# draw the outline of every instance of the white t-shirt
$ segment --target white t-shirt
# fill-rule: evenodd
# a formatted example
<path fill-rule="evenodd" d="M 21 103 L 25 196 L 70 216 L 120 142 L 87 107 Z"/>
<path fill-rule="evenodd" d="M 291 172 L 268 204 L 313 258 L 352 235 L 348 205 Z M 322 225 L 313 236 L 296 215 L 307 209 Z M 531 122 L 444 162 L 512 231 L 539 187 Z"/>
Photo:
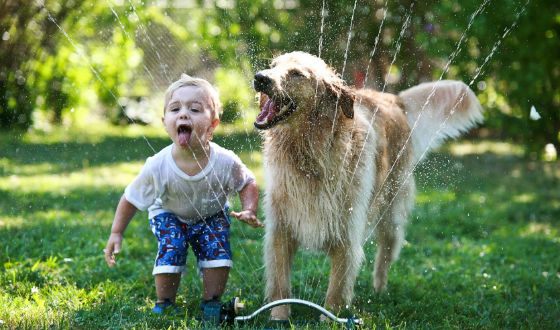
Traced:
<path fill-rule="evenodd" d="M 153 156 L 148 158 L 139 175 L 126 187 L 124 195 L 128 201 L 140 210 L 148 209 L 150 218 L 165 212 L 170 212 L 178 216 L 181 221 L 191 224 L 201 220 L 202 218 L 214 215 L 224 208 L 228 196 L 234 192 L 238 192 L 243 189 L 245 185 L 255 180 L 251 172 L 233 152 L 211 142 L 210 147 L 210 155 L 207 166 L 200 172 L 193 176 L 189 176 L 177 166 L 172 156 L 172 145 L 165 148 Z"/>

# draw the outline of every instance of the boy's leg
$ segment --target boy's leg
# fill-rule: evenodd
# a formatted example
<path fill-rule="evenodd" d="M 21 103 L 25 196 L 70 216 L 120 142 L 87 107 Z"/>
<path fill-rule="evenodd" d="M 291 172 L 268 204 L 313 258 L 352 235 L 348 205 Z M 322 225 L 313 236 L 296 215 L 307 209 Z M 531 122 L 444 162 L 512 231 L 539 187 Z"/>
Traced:
<path fill-rule="evenodd" d="M 227 212 L 221 212 L 213 216 L 206 218 L 198 223 L 188 228 L 193 236 L 189 236 L 189 241 L 197 258 L 200 271 L 203 278 L 203 301 L 218 300 L 224 293 L 229 274 L 229 270 L 232 265 L 230 244 L 229 243 L 229 233 L 230 221 Z"/>
<path fill-rule="evenodd" d="M 230 267 L 219 267 L 215 268 L 202 268 L 203 286 L 203 300 L 207 301 L 214 299 L 218 301 L 223 294 L 225 289 L 228 278 Z"/>
<path fill-rule="evenodd" d="M 181 278 L 181 273 L 164 273 L 162 274 L 155 274 L 155 283 L 157 299 L 157 302 L 163 302 L 167 300 L 174 303 L 175 301 Z"/>
<path fill-rule="evenodd" d="M 186 260 L 187 242 L 186 234 L 187 230 L 187 226 L 179 220 L 174 214 L 168 213 L 163 213 L 150 220 L 151 230 L 158 239 L 158 252 L 155 263 L 153 273 L 155 280 L 157 303 L 169 302 L 174 303 L 180 283 L 182 273 L 185 267 Z"/>

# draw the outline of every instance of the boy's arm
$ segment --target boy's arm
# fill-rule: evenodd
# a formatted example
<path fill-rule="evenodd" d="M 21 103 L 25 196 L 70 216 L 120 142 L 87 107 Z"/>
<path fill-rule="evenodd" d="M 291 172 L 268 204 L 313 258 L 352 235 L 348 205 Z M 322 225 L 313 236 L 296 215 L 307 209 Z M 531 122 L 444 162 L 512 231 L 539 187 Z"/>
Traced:
<path fill-rule="evenodd" d="M 111 230 L 111 233 L 104 250 L 105 259 L 110 268 L 116 264 L 115 255 L 119 253 L 121 249 L 121 245 L 123 237 L 123 233 L 138 209 L 127 200 L 123 195 L 120 200 L 116 210 Z"/>
<path fill-rule="evenodd" d="M 239 197 L 242 205 L 243 210 L 240 212 L 236 212 L 232 211 L 230 214 L 241 221 L 245 222 L 253 227 L 263 227 L 264 225 L 257 219 L 256 214 L 258 207 L 258 199 L 259 193 L 258 188 L 254 180 L 246 185 L 239 193 Z"/>

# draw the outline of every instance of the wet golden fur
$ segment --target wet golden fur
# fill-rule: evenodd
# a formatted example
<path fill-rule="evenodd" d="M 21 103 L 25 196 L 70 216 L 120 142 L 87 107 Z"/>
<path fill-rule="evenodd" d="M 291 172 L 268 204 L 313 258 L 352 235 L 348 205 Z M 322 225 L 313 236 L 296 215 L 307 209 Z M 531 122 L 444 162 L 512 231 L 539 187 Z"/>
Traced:
<path fill-rule="evenodd" d="M 378 246 L 374 269 L 373 286 L 378 292 L 386 287 L 389 265 L 397 258 L 403 242 L 406 220 L 412 208 L 415 194 L 415 184 L 410 174 L 419 156 L 413 150 L 412 139 L 408 139 L 412 126 L 405 114 L 405 106 L 413 101 L 421 102 L 413 92 L 404 99 L 395 95 L 368 90 L 356 90 L 346 86 L 339 76 L 319 58 L 302 52 L 296 52 L 278 56 L 272 63 L 271 68 L 258 73 L 256 78 L 266 79 L 268 96 L 292 100 L 298 106 L 289 116 L 263 131 L 266 189 L 264 200 L 266 227 L 264 259 L 267 279 L 266 296 L 271 301 L 290 297 L 290 277 L 292 260 L 298 247 L 302 247 L 325 252 L 331 259 L 330 279 L 326 297 L 326 306 L 336 309 L 351 303 L 355 279 L 364 257 L 362 244 L 373 233 Z M 285 319 L 289 314 L 289 308 L 282 306 L 273 309 L 272 318 Z"/>

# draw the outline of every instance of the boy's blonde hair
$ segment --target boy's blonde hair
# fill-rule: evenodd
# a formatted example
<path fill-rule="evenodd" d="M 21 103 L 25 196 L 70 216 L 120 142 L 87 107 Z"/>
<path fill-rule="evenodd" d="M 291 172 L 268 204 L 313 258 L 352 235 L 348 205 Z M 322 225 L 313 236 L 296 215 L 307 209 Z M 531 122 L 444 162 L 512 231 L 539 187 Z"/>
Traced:
<path fill-rule="evenodd" d="M 173 93 L 178 89 L 182 87 L 189 86 L 199 87 L 205 89 L 211 100 L 211 105 L 214 119 L 219 119 L 222 113 L 222 105 L 219 98 L 219 94 L 216 88 L 206 80 L 201 78 L 193 77 L 183 73 L 179 79 L 171 84 L 166 91 L 164 99 L 164 113 Z"/>

